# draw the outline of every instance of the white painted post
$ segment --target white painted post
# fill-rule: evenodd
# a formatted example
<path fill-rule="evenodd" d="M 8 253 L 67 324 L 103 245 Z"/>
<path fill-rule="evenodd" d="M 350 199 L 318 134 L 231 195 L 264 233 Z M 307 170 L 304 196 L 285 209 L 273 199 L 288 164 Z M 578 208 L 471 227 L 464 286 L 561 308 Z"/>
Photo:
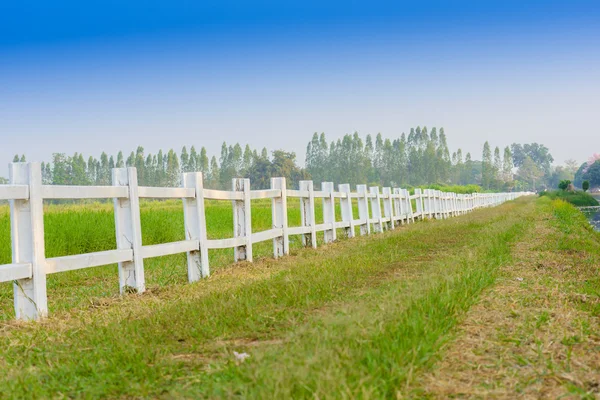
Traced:
<path fill-rule="evenodd" d="M 309 192 L 309 198 L 302 197 L 300 201 L 301 203 L 301 216 L 302 226 L 312 227 L 310 233 L 302 235 L 303 245 L 307 246 L 311 245 L 313 248 L 317 248 L 316 226 L 315 221 L 314 191 L 314 186 L 312 181 L 300 181 L 299 186 L 300 190 Z"/>
<path fill-rule="evenodd" d="M 428 219 L 431 218 L 432 206 L 432 198 L 431 194 L 432 190 L 430 189 L 425 189 L 423 190 L 424 202 L 423 200 L 424 211 L 425 217 L 426 215 Z"/>
<path fill-rule="evenodd" d="M 277 178 L 271 178 L 271 188 L 274 189 L 281 190 L 281 196 L 272 199 L 272 224 L 273 228 L 282 228 L 282 236 L 273 239 L 273 245 L 274 257 L 277 258 L 281 256 L 289 254 L 288 217 L 287 219 L 287 196 L 286 177 L 279 177 Z"/>
<path fill-rule="evenodd" d="M 435 192 L 438 199 L 439 199 L 440 209 L 440 219 L 445 219 L 446 217 L 445 201 L 443 195 L 444 194 L 440 191 L 436 190 Z"/>
<path fill-rule="evenodd" d="M 453 214 L 454 216 L 458 216 L 459 214 L 458 202 L 458 198 L 456 193 L 452 193 L 452 198 Z"/>
<path fill-rule="evenodd" d="M 390 220 L 387 223 L 389 229 L 394 229 L 395 225 L 394 220 L 394 215 L 392 207 L 392 200 L 391 198 L 392 192 L 390 187 L 385 187 L 381 190 L 383 190 L 383 201 L 384 217 Z"/>
<path fill-rule="evenodd" d="M 342 219 L 342 221 L 349 223 L 349 227 L 346 230 L 347 237 L 351 238 L 355 236 L 354 228 L 354 224 L 352 204 L 350 185 L 348 184 L 339 184 L 338 187 L 340 192 L 346 195 L 346 197 L 340 199 Z"/>
<path fill-rule="evenodd" d="M 44 237 L 43 200 L 41 195 L 42 185 L 41 164 L 36 163 L 13 163 L 9 165 L 10 184 L 29 186 L 29 200 L 10 200 L 11 220 L 12 263 L 27 263 L 32 265 L 32 277 L 14 281 L 13 287 L 15 312 L 17 320 L 38 320 L 48 315 Z"/>
<path fill-rule="evenodd" d="M 423 219 L 423 210 L 422 195 L 422 191 L 419 187 L 415 189 L 416 201 L 416 212 L 418 216 L 422 219 Z"/>
<path fill-rule="evenodd" d="M 436 191 L 437 196 L 438 196 L 440 207 L 440 219 L 446 219 L 446 209 L 445 200 L 441 191 Z"/>
<path fill-rule="evenodd" d="M 394 212 L 393 213 L 395 216 L 399 218 L 400 224 L 404 224 L 404 219 L 405 217 L 402 208 L 402 202 L 400 198 L 398 198 L 398 196 L 402 196 L 400 188 L 393 188 L 393 193 L 394 197 L 392 201 L 393 207 Z"/>
<path fill-rule="evenodd" d="M 370 195 L 375 197 L 370 197 L 371 206 L 371 210 L 372 216 L 376 221 L 373 225 L 373 231 L 378 233 L 383 231 L 383 226 L 382 219 L 380 198 L 379 191 L 379 187 L 370 187 Z"/>
<path fill-rule="evenodd" d="M 330 224 L 332 228 L 325 229 L 324 234 L 324 243 L 330 243 L 336 240 L 335 215 L 334 182 L 322 182 L 321 187 L 322 191 L 328 194 L 328 197 L 323 197 L 323 220 L 325 224 Z"/>
<path fill-rule="evenodd" d="M 243 261 L 253 262 L 252 245 L 251 209 L 250 188 L 250 180 L 246 178 L 232 178 L 232 188 L 234 192 L 243 192 L 243 200 L 233 200 L 234 232 L 234 238 L 241 237 L 245 239 L 243 244 L 234 248 L 234 262 Z"/>
<path fill-rule="evenodd" d="M 201 172 L 192 172 L 188 173 L 184 173 L 182 181 L 183 187 L 195 189 L 195 198 L 183 198 L 185 232 L 187 240 L 199 240 L 199 249 L 187 253 L 188 273 L 188 278 L 189 282 L 195 282 L 201 278 L 208 277 L 210 273 L 207 244 L 207 239 L 204 198 L 203 189 L 203 176 Z"/>
<path fill-rule="evenodd" d="M 414 214 L 410 197 L 410 193 L 407 189 L 403 189 L 403 193 L 406 206 L 407 214 L 407 223 L 411 222 L 414 223 Z"/>
<path fill-rule="evenodd" d="M 423 219 L 429 215 L 429 189 L 422 189 L 422 194 L 421 194 L 423 201 L 422 199 L 423 209 L 422 208 L 423 215 Z"/>
<path fill-rule="evenodd" d="M 449 197 L 448 193 L 439 191 L 441 196 L 442 196 L 444 205 L 444 219 L 448 219 L 450 216 L 450 210 Z"/>
<path fill-rule="evenodd" d="M 112 170 L 112 180 L 114 186 L 128 186 L 128 198 L 114 198 L 114 210 L 116 233 L 117 249 L 130 249 L 134 252 L 132 261 L 122 262 L 118 265 L 119 275 L 119 282 L 121 295 L 122 294 L 134 289 L 137 293 L 145 292 L 144 265 L 141 253 L 142 243 L 140 214 L 138 190 L 137 173 L 136 168 L 131 167 L 129 168 L 116 168 Z"/>
<path fill-rule="evenodd" d="M 357 194 L 361 195 L 358 199 L 358 204 L 359 220 L 364 221 L 360 226 L 360 235 L 366 235 L 370 234 L 369 210 L 368 205 L 368 193 L 366 185 L 362 184 L 363 185 L 357 185 Z"/>

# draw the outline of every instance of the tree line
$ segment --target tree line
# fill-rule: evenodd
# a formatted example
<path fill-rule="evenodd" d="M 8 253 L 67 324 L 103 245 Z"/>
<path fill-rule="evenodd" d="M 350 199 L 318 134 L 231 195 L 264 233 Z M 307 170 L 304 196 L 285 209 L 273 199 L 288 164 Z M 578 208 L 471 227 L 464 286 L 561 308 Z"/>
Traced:
<path fill-rule="evenodd" d="M 306 157 L 306 169 L 316 182 L 329 181 L 356 184 L 367 182 L 371 184 L 385 186 L 419 186 L 431 184 L 480 185 L 485 189 L 495 190 L 512 188 L 513 180 L 513 161 L 511 148 L 507 147 L 502 151 L 496 146 L 493 153 L 488 142 L 484 143 L 481 161 L 473 159 L 470 153 L 463 154 L 461 148 L 450 154 L 444 129 L 417 127 L 411 129 L 407 136 L 404 132 L 396 139 L 383 138 L 380 133 L 375 136 L 367 135 L 364 139 L 356 133 L 328 143 L 324 133 L 319 134 L 315 133 L 307 146 Z"/>
<path fill-rule="evenodd" d="M 295 153 L 282 150 L 268 151 L 264 147 L 260 152 L 246 145 L 222 143 L 220 157 L 209 156 L 205 148 L 183 147 L 179 153 L 172 149 L 166 151 L 160 150 L 155 154 L 145 152 L 141 145 L 126 157 L 121 150 L 114 156 L 103 152 L 98 159 L 91 156 L 86 159 L 80 152 L 71 156 L 61 153 L 54 153 L 51 161 L 42 163 L 43 180 L 45 184 L 66 185 L 111 185 L 111 168 L 137 167 L 139 186 L 180 186 L 181 172 L 201 171 L 204 175 L 205 187 L 230 190 L 232 177 L 250 177 L 253 188 L 269 188 L 271 177 L 280 176 L 286 177 L 289 187 L 297 187 L 299 180 L 312 179 L 318 187 L 323 182 L 349 183 L 353 185 L 364 183 L 383 186 L 410 187 L 435 184 L 448 185 L 480 185 L 483 189 L 496 191 L 523 190 L 551 186 L 563 179 L 572 179 L 577 169 L 573 160 L 567 167 L 552 167 L 553 158 L 545 146 L 537 143 L 509 145 L 503 148 L 484 142 L 480 159 L 475 159 L 468 151 L 465 155 L 460 148 L 451 153 L 444 129 L 422 127 L 418 126 L 394 139 L 385 138 L 380 134 L 362 136 L 355 132 L 328 143 L 325 133 L 314 133 L 307 146 L 305 168 L 298 166 Z M 25 155 L 16 155 L 14 161 L 25 161 Z"/>
<path fill-rule="evenodd" d="M 115 157 L 103 152 L 98 159 L 92 156 L 85 159 L 81 153 L 76 153 L 71 156 L 61 153 L 54 153 L 50 162 L 41 162 L 43 184 L 60 185 L 110 185 L 112 181 L 111 172 L 113 168 L 133 167 L 137 168 L 138 182 L 139 186 L 174 187 L 180 186 L 181 172 L 203 172 L 205 187 L 217 189 L 230 189 L 233 177 L 247 177 L 251 179 L 253 188 L 268 188 L 272 176 L 286 177 L 290 185 L 297 185 L 298 181 L 310 178 L 305 171 L 297 166 L 295 153 L 279 150 L 273 151 L 270 156 L 264 147 L 260 153 L 247 144 L 243 150 L 240 144 L 228 145 L 224 141 L 219 159 L 215 156 L 209 157 L 204 146 L 198 152 L 193 145 L 188 149 L 185 145 L 178 154 L 172 149 L 167 151 L 159 150 L 156 154 L 146 153 L 141 145 L 126 158 L 121 150 Z M 13 162 L 26 162 L 26 155 L 15 155 Z"/>

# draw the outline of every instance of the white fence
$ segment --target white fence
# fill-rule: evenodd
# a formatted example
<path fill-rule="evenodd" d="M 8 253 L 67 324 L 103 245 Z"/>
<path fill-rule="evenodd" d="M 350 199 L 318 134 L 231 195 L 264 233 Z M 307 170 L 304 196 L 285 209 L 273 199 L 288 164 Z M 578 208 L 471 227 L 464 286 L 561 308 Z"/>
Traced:
<path fill-rule="evenodd" d="M 136 168 L 113 169 L 113 186 L 43 186 L 40 163 L 12 163 L 10 167 L 10 185 L 0 185 L 0 200 L 10 200 L 11 215 L 12 264 L 0 265 L 0 282 L 14 281 L 14 304 L 17 319 L 38 319 L 48 314 L 46 287 L 46 276 L 50 274 L 117 263 L 121 293 L 134 289 L 140 293 L 145 290 L 144 259 L 187 252 L 188 280 L 192 282 L 209 275 L 208 249 L 234 248 L 234 261 L 252 261 L 252 247 L 254 243 L 272 240 L 274 257 L 289 254 L 289 235 L 302 235 L 303 245 L 317 247 L 316 233 L 323 231 L 326 244 L 336 240 L 336 229 L 344 229 L 348 237 L 353 237 L 357 226 L 361 235 L 392 229 L 398 224 L 414 222 L 418 218 L 445 218 L 463 214 L 477 208 L 497 205 L 520 196 L 525 193 L 474 194 L 468 195 L 416 189 L 413 196 L 406 189 L 369 187 L 357 184 L 356 192 L 351 192 L 350 184 L 340 184 L 336 192 L 332 182 L 324 182 L 320 191 L 314 190 L 312 181 L 301 181 L 298 190 L 287 189 L 285 178 L 271 178 L 271 190 L 250 190 L 250 179 L 233 178 L 233 191 L 205 190 L 201 172 L 184 173 L 182 179 L 183 185 L 179 188 L 138 187 Z M 52 258 L 45 258 L 43 207 L 43 199 L 102 199 L 113 198 L 117 249 L 85 254 Z M 183 199 L 186 240 L 155 245 L 142 246 L 139 202 L 141 198 Z M 232 238 L 216 240 L 207 239 L 204 199 L 231 200 L 233 204 L 234 227 Z M 251 202 L 255 199 L 272 199 L 272 229 L 260 232 L 252 232 L 251 219 Z M 299 198 L 301 210 L 301 227 L 289 227 L 287 220 L 287 202 L 289 198 Z M 323 199 L 323 224 L 315 224 L 315 199 Z M 335 204 L 339 199 L 342 221 L 336 221 Z M 352 198 L 357 200 L 358 218 L 354 217 Z"/>

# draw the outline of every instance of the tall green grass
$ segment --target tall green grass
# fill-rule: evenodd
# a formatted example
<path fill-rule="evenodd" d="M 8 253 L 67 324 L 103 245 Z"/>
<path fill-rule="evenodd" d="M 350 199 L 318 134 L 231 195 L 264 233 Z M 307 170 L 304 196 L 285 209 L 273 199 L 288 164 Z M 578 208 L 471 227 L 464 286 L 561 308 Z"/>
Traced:
<path fill-rule="evenodd" d="M 50 258 L 116 249 L 114 213 L 112 203 L 84 203 L 63 205 L 45 204 L 44 216 L 46 257 Z M 48 275 L 48 293 L 50 312 L 63 311 L 89 303 L 93 298 L 119 295 L 116 264 L 94 268 Z M 182 200 L 166 201 L 143 201 L 140 206 L 143 246 L 185 240 Z M 144 260 L 147 286 L 153 287 L 187 282 L 187 263 L 185 253 Z M 233 219 L 232 202 L 226 201 L 207 200 L 206 205 L 207 234 L 209 239 L 233 238 Z M 0 265 L 11 263 L 10 215 L 8 205 L 0 206 Z M 252 231 L 256 232 L 272 229 L 271 200 L 252 200 Z M 13 318 L 12 299 L 12 283 L 0 283 L 0 321 Z M 209 251 L 210 269 L 214 271 L 233 262 L 233 249 L 217 249 Z M 299 199 L 288 201 L 288 226 L 301 226 Z M 253 245 L 254 258 L 271 257 L 273 250 L 272 240 Z M 315 201 L 316 223 L 322 223 L 322 201 Z M 302 248 L 301 236 L 290 236 L 290 248 Z M 336 208 L 336 218 L 341 221 L 341 211 L 338 204 Z M 357 205 L 355 201 L 354 206 L 354 217 L 358 218 Z M 338 237 L 342 238 L 346 235 L 343 230 L 338 230 Z M 322 243 L 324 233 L 318 233 L 318 241 Z"/>

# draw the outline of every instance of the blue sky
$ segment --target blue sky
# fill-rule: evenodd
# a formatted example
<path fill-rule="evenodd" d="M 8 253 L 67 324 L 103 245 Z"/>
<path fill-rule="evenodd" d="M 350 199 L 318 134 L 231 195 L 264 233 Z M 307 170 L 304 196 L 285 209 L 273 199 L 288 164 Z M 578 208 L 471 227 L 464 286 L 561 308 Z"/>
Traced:
<path fill-rule="evenodd" d="M 149 152 L 186 145 L 204 146 L 215 155 L 222 141 L 294 150 L 302 163 L 305 146 L 314 131 L 324 131 L 330 140 L 354 131 L 395 137 L 417 125 L 445 127 L 451 149 L 462 148 L 479 158 L 483 141 L 503 147 L 513 142 L 542 142 L 549 147 L 559 163 L 570 157 L 582 162 L 597 149 L 597 121 L 600 87 L 600 3 L 596 1 L 568 1 L 326 2 L 187 2 L 175 1 L 7 2 L 0 2 L 0 138 L 0 175 L 6 175 L 6 166 L 14 153 L 25 153 L 30 160 L 50 160 L 52 152 L 83 152 L 85 156 L 133 150 L 139 143 Z"/>

